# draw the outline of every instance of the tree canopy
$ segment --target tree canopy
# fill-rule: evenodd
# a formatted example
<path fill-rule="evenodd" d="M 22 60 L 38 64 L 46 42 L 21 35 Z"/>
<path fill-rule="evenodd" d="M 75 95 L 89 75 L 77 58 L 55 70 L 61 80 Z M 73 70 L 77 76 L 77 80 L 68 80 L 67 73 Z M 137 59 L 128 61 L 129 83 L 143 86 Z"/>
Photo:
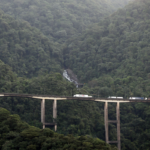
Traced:
<path fill-rule="evenodd" d="M 62 58 L 60 50 L 54 45 L 56 44 L 52 42 L 37 29 L 33 27 L 31 27 L 29 23 L 25 21 L 17 21 L 13 18 L 8 15 L 4 14 L 4 12 L 0 11 L 0 42 L 1 47 L 0 48 L 0 59 L 7 64 L 12 67 L 15 72 L 20 76 L 25 76 L 32 77 L 47 72 L 61 72 L 61 65 L 63 61 Z"/>
<path fill-rule="evenodd" d="M 150 39 L 149 10 L 150 4 L 148 0 L 138 0 L 132 3 L 112 14 L 111 13 L 119 7 L 121 7 L 128 1 L 121 1 L 115 0 L 113 4 L 112 1 L 93 1 L 65 0 L 60 1 L 58 0 L 53 1 L 45 0 L 41 1 L 33 0 L 28 1 L 22 0 L 0 0 L 0 8 L 4 10 L 0 12 L 0 60 L 0 92 L 24 93 L 33 94 L 42 94 L 68 96 L 79 93 L 92 95 L 94 97 L 122 96 L 128 98 L 132 96 L 150 97 L 150 88 L 149 47 Z M 77 145 L 79 149 L 86 147 L 96 149 L 94 143 L 98 141 L 107 149 L 111 149 L 110 146 L 99 140 L 90 138 L 93 136 L 105 140 L 103 112 L 103 103 L 82 102 L 73 100 L 67 101 L 62 101 L 58 103 L 58 116 L 57 120 L 58 126 L 58 133 L 65 134 L 72 134 L 76 137 L 70 136 L 59 135 L 48 129 L 44 131 L 37 128 L 43 126 L 40 122 L 40 100 L 36 100 L 25 98 L 14 98 L 10 97 L 4 98 L 0 97 L 0 107 L 6 108 L 13 114 L 18 113 L 23 120 L 37 127 L 32 127 L 27 124 L 22 123 L 17 115 L 10 115 L 8 111 L 0 108 L 0 137 L 0 144 L 2 149 L 33 149 L 58 148 L 63 145 L 65 149 L 73 148 Z M 121 104 L 121 134 L 122 150 L 138 150 L 149 149 L 150 120 L 149 117 L 149 104 L 137 103 Z M 75 85 L 63 79 L 61 73 L 64 68 L 68 68 L 74 71 L 82 83 L 85 83 L 83 89 L 76 89 Z M 52 101 L 46 101 L 46 120 L 49 122 L 53 120 L 52 115 Z M 109 127 L 110 133 L 110 140 L 116 140 L 116 126 L 111 123 Z M 115 104 L 109 104 L 109 120 L 115 120 Z M 72 145 L 72 141 L 76 143 L 76 145 Z M 53 141 L 54 145 L 49 141 Z"/>
<path fill-rule="evenodd" d="M 134 96 L 134 95 L 141 96 L 150 96 L 149 89 L 150 82 L 149 81 L 149 72 L 150 74 L 149 65 L 150 60 L 149 51 L 149 40 L 150 29 L 149 20 L 150 16 L 148 7 L 149 8 L 150 4 L 148 0 L 138 0 L 130 4 L 124 8 L 119 10 L 99 23 L 92 26 L 85 31 L 81 36 L 74 39 L 70 39 L 66 44 L 63 50 L 64 58 L 64 65 L 74 71 L 82 82 L 86 82 L 89 86 L 94 87 L 100 87 L 99 91 L 102 93 L 101 96 L 107 96 L 111 94 L 127 97 Z M 103 95 L 102 88 L 107 88 L 107 92 Z"/>
<path fill-rule="evenodd" d="M 71 149 L 82 150 L 98 150 L 96 149 L 103 150 L 116 150 L 116 148 L 112 148 L 111 146 L 107 144 L 103 141 L 97 138 L 93 138 L 86 136 L 74 137 L 71 135 L 65 136 L 61 134 L 58 134 L 51 130 L 47 128 L 42 130 L 33 126 L 30 126 L 26 123 L 21 121 L 19 116 L 17 115 L 11 115 L 10 112 L 3 108 L 0 108 L 0 132 L 1 136 L 0 141 L 0 149 L 3 150 L 7 149 L 8 150 L 20 150 L 18 149 L 27 150 L 42 150 L 46 149 L 61 150 Z"/>
<path fill-rule="evenodd" d="M 43 1 L 37 0 L 11 0 L 13 1 L 5 0 L 1 0 L 0 3 L 0 9 L 1 9 L 6 13 L 13 16 L 15 19 L 19 19 L 27 21 L 33 26 L 39 29 L 48 37 L 52 40 L 53 40 L 59 43 L 63 44 L 65 40 L 69 39 L 71 37 L 75 37 L 79 35 L 85 28 L 93 23 L 99 22 L 101 20 L 119 8 L 123 7 L 130 0 L 93 0 L 92 2 L 89 0 L 79 1 L 81 0 L 41 0 Z"/>

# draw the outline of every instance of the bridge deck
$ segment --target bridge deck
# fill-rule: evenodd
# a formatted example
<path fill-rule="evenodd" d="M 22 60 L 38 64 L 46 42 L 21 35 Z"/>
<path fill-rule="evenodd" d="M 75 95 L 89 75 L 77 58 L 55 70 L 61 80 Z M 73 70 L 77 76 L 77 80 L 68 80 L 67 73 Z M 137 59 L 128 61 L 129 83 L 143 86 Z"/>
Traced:
<path fill-rule="evenodd" d="M 19 97 L 30 98 L 41 99 L 45 99 L 54 100 L 52 99 L 61 100 L 75 100 L 90 101 L 105 102 L 119 102 L 123 103 L 130 102 L 146 102 L 144 103 L 150 102 L 150 100 L 145 100 L 133 99 L 135 100 L 129 99 L 112 99 L 108 98 L 110 99 L 106 98 L 96 98 L 80 97 L 68 97 L 62 96 L 46 95 L 41 95 L 27 94 L 23 94 L 7 93 L 0 93 L 0 97 Z"/>

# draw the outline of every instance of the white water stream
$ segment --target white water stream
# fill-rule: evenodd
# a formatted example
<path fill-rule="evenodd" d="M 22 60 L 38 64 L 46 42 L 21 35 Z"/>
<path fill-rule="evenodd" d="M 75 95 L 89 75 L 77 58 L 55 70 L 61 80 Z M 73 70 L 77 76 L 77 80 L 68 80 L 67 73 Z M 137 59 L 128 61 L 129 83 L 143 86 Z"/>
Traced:
<path fill-rule="evenodd" d="M 64 70 L 63 75 L 63 77 L 67 79 L 68 81 L 73 82 L 76 86 L 78 89 L 78 82 L 70 78 L 66 70 Z"/>

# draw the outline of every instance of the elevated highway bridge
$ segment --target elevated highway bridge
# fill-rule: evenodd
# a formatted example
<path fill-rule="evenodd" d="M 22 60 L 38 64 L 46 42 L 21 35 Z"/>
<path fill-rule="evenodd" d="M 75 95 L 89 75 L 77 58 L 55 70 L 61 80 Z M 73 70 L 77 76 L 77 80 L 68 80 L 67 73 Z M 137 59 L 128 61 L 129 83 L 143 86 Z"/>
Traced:
<path fill-rule="evenodd" d="M 88 101 L 99 102 L 103 102 L 105 103 L 104 108 L 104 112 L 105 130 L 105 135 L 106 143 L 117 143 L 118 147 L 118 150 L 121 150 L 121 146 L 120 131 L 120 103 L 125 103 L 132 102 L 136 103 L 138 102 L 145 103 L 149 103 L 150 101 L 150 100 L 128 99 L 118 99 L 111 98 L 113 99 L 104 98 L 100 98 L 82 97 L 69 97 L 61 96 L 45 95 L 41 95 L 27 94 L 23 94 L 5 93 L 0 93 L 0 97 L 15 97 L 26 98 L 41 99 L 41 121 L 43 125 L 43 129 L 44 129 L 46 125 L 53 126 L 54 126 L 55 132 L 57 129 L 57 124 L 55 121 L 57 117 L 57 101 L 60 100 L 71 100 Z M 52 123 L 46 123 L 45 120 L 45 100 L 53 100 L 53 118 L 54 118 Z M 109 135 L 108 124 L 111 123 L 116 123 L 117 125 L 117 141 L 109 141 Z M 108 104 L 109 102 L 113 103 L 117 103 L 116 108 L 116 120 L 109 120 L 108 117 Z"/>
<path fill-rule="evenodd" d="M 24 94 L 8 93 L 0 93 L 0 97 L 16 97 L 29 98 L 40 99 L 55 100 L 53 99 L 60 100 L 76 100 L 89 101 L 93 101 L 97 102 L 95 101 L 102 102 L 112 102 L 116 103 L 117 102 L 121 103 L 132 102 L 139 102 L 146 103 L 150 102 L 150 100 L 146 100 L 134 99 L 135 100 L 131 99 L 120 99 L 116 98 L 118 99 L 110 98 L 99 98 L 83 97 L 72 97 L 62 96 L 48 95 L 44 95 L 28 94 Z"/>

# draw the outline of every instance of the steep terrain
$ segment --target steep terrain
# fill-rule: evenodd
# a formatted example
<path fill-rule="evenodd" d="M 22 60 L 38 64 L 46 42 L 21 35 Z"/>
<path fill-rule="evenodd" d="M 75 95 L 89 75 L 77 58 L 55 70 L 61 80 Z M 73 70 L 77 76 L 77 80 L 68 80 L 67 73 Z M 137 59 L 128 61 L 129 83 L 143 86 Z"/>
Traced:
<path fill-rule="evenodd" d="M 57 132 L 65 135 L 70 134 L 77 136 L 86 135 L 101 138 L 99 139 L 105 140 L 104 121 L 103 113 L 104 104 L 97 102 L 79 101 L 71 100 L 69 101 L 59 101 L 58 104 L 58 119 L 57 117 L 58 130 Z M 47 74 L 29 79 L 21 77 L 17 77 L 17 75 L 12 72 L 11 68 L 7 65 L 0 61 L 0 93 L 5 92 L 17 93 L 40 94 L 45 94 L 70 96 L 79 92 L 86 93 L 87 91 L 83 89 L 77 90 L 75 86 L 69 82 L 63 79 L 61 75 L 57 73 L 53 74 Z M 121 104 L 121 112 L 120 116 L 121 120 L 121 136 L 122 150 L 141 150 L 149 148 L 149 144 L 150 114 L 150 104 L 136 103 L 131 104 L 127 103 L 125 104 Z M 28 98 L 0 97 L 0 107 L 5 108 L 14 114 L 19 114 L 22 120 L 26 121 L 31 125 L 42 128 L 42 124 L 40 122 L 40 108 L 41 101 Z M 6 117 L 8 120 L 3 122 L 0 118 L 0 130 L 1 134 L 0 145 L 5 141 L 9 142 L 9 144 L 2 145 L 6 147 L 12 143 L 10 142 L 16 142 L 12 139 L 19 137 L 16 132 L 17 128 L 12 128 L 18 126 L 14 125 L 7 115 Z M 52 101 L 46 100 L 46 122 L 52 122 Z M 116 127 L 114 124 L 110 124 L 109 128 L 110 132 L 110 140 L 116 140 Z M 109 104 L 109 120 L 115 120 L 115 104 Z M 4 122 L 9 124 L 13 130 L 13 132 L 8 132 L 7 139 L 4 131 L 8 131 L 8 127 Z M 0 117 L 5 117 L 4 113 L 0 113 Z M 20 126 L 18 130 L 22 129 Z M 31 129 L 29 133 L 32 133 Z M 17 138 L 21 140 L 21 137 Z M 11 114 L 12 120 L 13 118 Z M 8 141 L 12 140 L 14 141 Z"/>
<path fill-rule="evenodd" d="M 96 149 L 103 150 L 116 150 L 116 148 L 112 148 L 111 146 L 107 144 L 103 141 L 97 138 L 93 138 L 85 136 L 78 137 L 74 137 L 71 135 L 65 136 L 61 134 L 58 134 L 53 131 L 49 129 L 44 129 L 44 130 L 37 128 L 33 126 L 30 126 L 26 123 L 21 121 L 21 120 L 18 115 L 11 115 L 10 112 L 5 109 L 1 108 L 0 109 L 0 130 L 1 134 L 0 143 L 0 149 L 3 150 L 7 149 L 8 150 L 15 150 L 19 149 L 26 150 L 46 150 L 50 149 L 57 150 L 72 149 L 81 150 L 98 150 Z"/>
<path fill-rule="evenodd" d="M 43 1 L 35 0 L 31 1 L 21 0 L 15 0 L 11 1 L 7 0 L 2 0 L 0 3 L 0 8 L 6 13 L 12 16 L 20 21 L 15 20 L 1 11 L 0 13 L 1 21 L 0 23 L 1 27 L 1 32 L 0 41 L 1 45 L 0 52 L 0 59 L 7 64 L 12 67 L 15 72 L 20 76 L 26 76 L 30 77 L 47 72 L 62 72 L 61 68 L 64 67 L 62 49 L 64 46 L 66 40 L 72 38 L 77 37 L 88 26 L 93 23 L 98 22 L 115 10 L 120 7 L 123 7 L 129 0 L 124 0 L 120 1 L 116 0 L 112 2 L 112 0 L 107 1 L 107 0 L 102 1 L 96 0 L 92 2 L 88 0 L 82 1 L 70 1 L 66 0 L 62 1 Z M 43 34 L 39 32 L 42 30 Z M 46 36 L 42 35 L 45 34 Z"/>
<path fill-rule="evenodd" d="M 42 31 L 46 36 L 55 41 L 60 43 L 64 43 L 65 40 L 68 39 L 73 36 L 75 37 L 79 35 L 85 28 L 93 23 L 99 22 L 101 20 L 119 8 L 124 7 L 122 6 L 126 5 L 129 0 L 93 0 L 92 2 L 89 0 L 83 0 L 85 1 L 77 0 L 31 0 L 11 0 L 13 1 L 5 0 L 1 0 L 0 3 L 0 9 L 1 9 L 6 13 L 13 16 L 14 18 L 18 19 L 22 19 L 28 21 L 32 26 L 36 27 Z"/>
<path fill-rule="evenodd" d="M 74 101 L 58 101 L 58 117 L 57 121 L 58 125 L 58 132 L 64 134 L 73 134 L 77 136 L 80 135 L 94 135 L 104 140 L 104 134 L 103 109 L 103 104 L 98 105 L 95 103 L 84 102 Z M 17 77 L 17 75 L 12 72 L 9 66 L 0 61 L 0 89 L 0 93 L 18 93 L 39 94 L 52 95 L 71 96 L 75 94 L 80 91 L 76 89 L 75 85 L 63 79 L 61 75 L 57 73 L 53 74 L 47 74 L 29 79 L 21 77 Z M 0 97 L 0 107 L 6 108 L 14 114 L 19 114 L 22 119 L 30 124 L 38 127 L 42 127 L 42 124 L 40 122 L 40 100 L 35 100 L 28 98 Z M 52 113 L 52 101 L 46 100 L 46 122 L 53 122 Z M 84 93 L 84 91 L 81 92 Z"/>
<path fill-rule="evenodd" d="M 56 47 L 54 43 L 52 42 L 37 29 L 33 27 L 31 27 L 29 23 L 25 21 L 20 22 L 9 16 L 0 11 L 0 59 L 7 64 L 12 67 L 15 72 L 20 76 L 26 76 L 30 77 L 47 72 L 61 72 L 62 56 L 60 50 Z"/>
<path fill-rule="evenodd" d="M 99 23 L 94 25 L 89 28 L 79 37 L 69 38 L 77 32 L 77 36 L 83 30 L 71 29 L 75 33 L 67 34 L 67 38 L 54 36 L 55 32 L 59 31 L 62 24 L 62 20 L 56 19 L 54 23 L 59 25 L 54 24 L 53 33 L 47 34 L 47 28 L 43 29 L 45 22 L 49 20 L 45 18 L 47 11 L 43 16 L 37 26 L 45 35 L 35 28 L 29 25 L 34 26 L 34 14 L 42 13 L 44 4 L 46 11 L 48 5 L 50 8 L 49 2 L 59 2 L 57 6 L 63 6 L 62 1 L 44 1 L 38 1 L 42 9 L 42 12 L 38 6 L 38 11 L 31 13 L 33 16 L 31 19 L 22 22 L 22 9 L 26 8 L 27 16 L 23 10 L 25 16 L 30 18 L 29 9 L 36 10 L 31 4 L 37 5 L 36 1 L 24 1 L 16 0 L 12 1 L 6 0 L 0 2 L 4 11 L 21 20 L 17 21 L 2 12 L 0 14 L 0 39 L 1 43 L 0 54 L 0 58 L 4 62 L 0 61 L 0 92 L 26 93 L 59 95 L 70 96 L 77 93 L 93 94 L 96 97 L 106 97 L 110 95 L 114 95 L 127 97 L 132 96 L 150 96 L 150 83 L 149 58 L 150 28 L 149 23 L 150 17 L 149 12 L 150 4 L 148 0 L 137 0 L 136 3 L 131 4 L 108 17 Z M 64 134 L 72 134 L 76 136 L 84 135 L 93 136 L 105 140 L 103 113 L 103 103 L 95 103 L 75 101 L 60 101 L 58 104 L 58 132 Z M 144 150 L 149 149 L 150 121 L 150 105 L 141 103 L 126 104 L 121 104 L 121 134 L 122 150 Z M 13 113 L 19 114 L 23 120 L 27 121 L 31 125 L 41 127 L 40 118 L 40 101 L 26 98 L 12 98 L 0 98 L 0 107 L 6 108 Z M 77 90 L 75 86 L 63 79 L 59 73 L 51 73 L 54 72 L 60 72 L 63 65 L 73 70 L 78 76 L 81 81 L 85 84 L 84 88 Z M 19 139 L 25 138 L 27 139 L 26 135 L 33 137 L 40 133 L 39 129 L 35 129 L 33 135 L 31 130 L 24 131 L 21 137 L 19 133 L 13 132 L 1 135 L 4 139 L 0 138 L 0 142 L 8 141 L 3 146 L 4 149 L 11 149 L 10 145 Z M 46 101 L 46 121 L 52 121 L 52 101 Z M 9 131 L 9 126 L 13 117 L 5 116 L 9 118 L 7 121 L 1 122 L 0 131 Z M 109 127 L 110 131 L 110 140 L 116 140 L 116 126 L 112 123 Z M 109 104 L 109 120 L 115 120 L 115 105 Z M 29 146 L 28 149 L 35 149 L 34 143 L 28 145 L 29 141 L 20 145 Z M 60 48 L 58 43 L 64 44 L 63 57 Z M 81 21 L 84 29 L 88 23 Z M 64 1 L 65 7 L 66 3 L 77 2 L 75 1 Z M 70 11 L 74 10 L 74 6 L 70 6 Z M 99 6 L 98 3 L 92 3 L 91 5 Z M 64 35 L 64 31 L 57 34 Z M 62 29 L 70 29 L 68 26 Z M 66 44 L 62 41 L 68 40 Z M 15 129 L 12 123 L 11 128 Z M 17 77 L 16 73 L 20 76 L 24 77 Z M 47 24 L 51 27 L 53 24 Z M 108 3 L 112 1 L 104 1 Z M 10 9 L 14 7 L 18 9 Z M 97 22 L 91 20 L 89 22 Z M 46 142 L 44 146 L 48 146 Z M 13 14 L 18 13 L 18 16 Z M 54 44 L 53 40 L 57 41 Z M 1 114 L 1 117 L 6 115 Z M 43 137 L 38 139 L 43 140 Z M 91 13 L 97 13 L 93 11 Z M 16 72 L 14 74 L 12 70 Z M 30 79 L 25 77 L 30 77 Z M 116 6 L 120 7 L 121 5 Z"/>
<path fill-rule="evenodd" d="M 150 15 L 149 10 L 150 4 L 148 0 L 138 0 L 134 3 L 132 3 L 124 8 L 119 10 L 110 16 L 94 26 L 88 29 L 79 37 L 73 40 L 69 40 L 64 49 L 65 66 L 72 69 L 78 76 L 81 81 L 87 82 L 92 80 L 89 84 L 90 87 L 95 87 L 97 86 L 105 88 L 104 91 L 107 92 L 100 95 L 102 96 L 107 96 L 113 94 L 120 96 L 124 96 L 128 97 L 133 95 L 142 96 L 150 96 L 149 90 L 150 84 L 149 78 L 150 68 L 149 66 L 150 62 L 150 52 L 149 54 L 150 40 L 149 36 L 150 34 Z"/>

